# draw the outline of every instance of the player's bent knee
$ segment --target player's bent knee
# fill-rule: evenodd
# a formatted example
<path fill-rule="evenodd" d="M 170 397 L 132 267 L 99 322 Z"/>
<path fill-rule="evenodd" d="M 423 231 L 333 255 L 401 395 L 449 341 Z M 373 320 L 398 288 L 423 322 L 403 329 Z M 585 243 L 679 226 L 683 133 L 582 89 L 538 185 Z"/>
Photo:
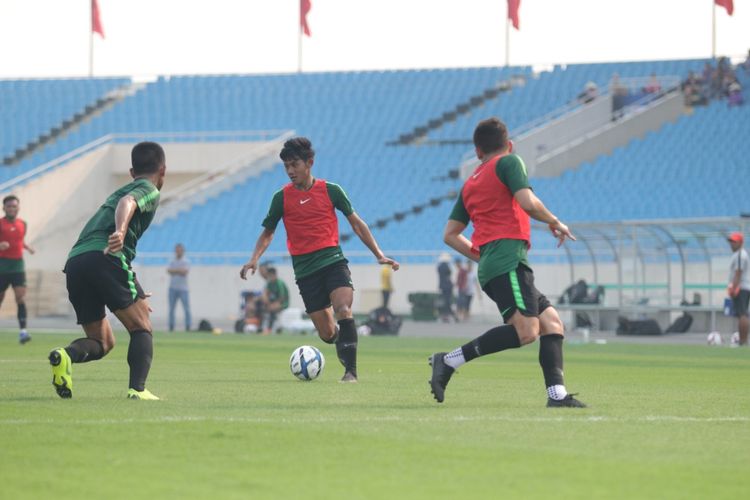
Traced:
<path fill-rule="evenodd" d="M 319 331 L 319 336 L 322 341 L 328 344 L 333 344 L 335 341 L 337 336 L 335 330 L 331 331 Z"/>
<path fill-rule="evenodd" d="M 537 328 L 536 330 L 530 329 L 526 329 L 528 330 L 518 331 L 519 340 L 521 345 L 525 345 L 533 343 L 539 338 L 539 332 Z"/>

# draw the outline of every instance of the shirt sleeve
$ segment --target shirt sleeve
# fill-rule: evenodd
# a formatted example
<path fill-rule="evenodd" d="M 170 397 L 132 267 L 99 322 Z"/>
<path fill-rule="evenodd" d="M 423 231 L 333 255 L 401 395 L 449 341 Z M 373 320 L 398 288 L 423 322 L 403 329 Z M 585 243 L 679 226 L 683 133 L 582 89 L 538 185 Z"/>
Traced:
<path fill-rule="evenodd" d="M 331 200 L 335 208 L 342 212 L 344 216 L 348 216 L 355 212 L 348 197 L 342 188 L 338 184 L 327 182 L 326 185 L 329 197 Z"/>
<path fill-rule="evenodd" d="M 270 231 L 275 231 L 279 221 L 283 215 L 283 190 L 278 190 L 274 195 L 271 202 L 268 213 L 262 223 L 262 226 Z"/>
<path fill-rule="evenodd" d="M 500 181 L 508 187 L 510 191 L 514 194 L 521 189 L 530 188 L 526 166 L 520 156 L 512 154 L 500 158 L 496 165 L 496 174 Z"/>
<path fill-rule="evenodd" d="M 151 212 L 155 212 L 158 206 L 160 194 L 159 190 L 154 185 L 149 182 L 144 182 L 136 185 L 128 194 L 134 197 L 139 211 L 143 213 Z"/>
<path fill-rule="evenodd" d="M 455 220 L 467 225 L 468 225 L 470 221 L 470 217 L 466 209 L 463 201 L 462 190 L 461 190 L 452 210 L 449 217 L 450 220 Z"/>

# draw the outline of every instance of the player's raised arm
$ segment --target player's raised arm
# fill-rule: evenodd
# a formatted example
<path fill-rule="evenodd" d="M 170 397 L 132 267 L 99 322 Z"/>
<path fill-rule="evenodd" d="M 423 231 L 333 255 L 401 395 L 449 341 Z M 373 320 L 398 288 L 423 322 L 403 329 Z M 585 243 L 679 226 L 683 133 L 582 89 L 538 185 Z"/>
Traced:
<path fill-rule="evenodd" d="M 121 198 L 118 203 L 115 210 L 115 231 L 109 235 L 108 244 L 105 253 L 113 254 L 118 252 L 123 249 L 125 234 L 126 236 L 129 224 L 138 206 L 135 198 L 131 195 L 126 195 Z"/>
<path fill-rule="evenodd" d="M 347 218 L 354 232 L 373 254 L 376 258 L 379 264 L 386 264 L 391 266 L 394 271 L 399 269 L 400 266 L 398 262 L 385 256 L 379 247 L 367 224 L 353 211 Z"/>
<path fill-rule="evenodd" d="M 240 277 L 243 279 L 247 279 L 247 272 L 250 271 L 252 276 L 256 271 L 258 266 L 258 262 L 261 257 L 272 241 L 274 235 L 274 231 L 267 228 L 264 228 L 257 240 L 252 256 L 242 268 L 240 272 Z"/>
<path fill-rule="evenodd" d="M 548 210 L 539 198 L 535 195 L 531 189 L 526 188 L 518 190 L 515 194 L 514 197 L 524 211 L 532 218 L 536 220 L 547 224 L 553 234 L 558 240 L 558 247 L 562 244 L 566 238 L 575 241 L 576 239 L 567 226 Z"/>

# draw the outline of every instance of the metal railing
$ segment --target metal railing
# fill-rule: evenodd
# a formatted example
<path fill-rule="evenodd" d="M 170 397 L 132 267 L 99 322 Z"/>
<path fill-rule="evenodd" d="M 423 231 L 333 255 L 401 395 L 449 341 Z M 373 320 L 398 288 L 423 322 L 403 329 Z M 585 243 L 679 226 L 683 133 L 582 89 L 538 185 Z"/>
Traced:
<path fill-rule="evenodd" d="M 159 142 L 208 142 L 233 141 L 238 142 L 264 140 L 277 137 L 287 132 L 283 130 L 271 130 L 249 131 L 209 131 L 187 132 L 160 132 L 144 133 L 146 132 L 108 134 L 55 158 L 0 184 L 0 193 L 9 191 L 23 184 L 33 178 L 52 170 L 110 143 L 126 143 L 147 140 Z"/>

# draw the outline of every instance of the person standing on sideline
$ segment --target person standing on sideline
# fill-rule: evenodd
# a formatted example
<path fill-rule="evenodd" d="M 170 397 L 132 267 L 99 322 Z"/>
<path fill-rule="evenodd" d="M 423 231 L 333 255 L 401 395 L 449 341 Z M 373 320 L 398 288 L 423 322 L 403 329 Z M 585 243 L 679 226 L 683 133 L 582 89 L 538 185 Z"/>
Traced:
<path fill-rule="evenodd" d="M 105 306 L 110 309 L 131 335 L 126 359 L 130 368 L 128 398 L 139 400 L 159 400 L 145 386 L 153 355 L 152 327 L 147 299 L 130 265 L 136 254 L 136 244 L 150 225 L 156 212 L 166 172 L 165 155 L 161 145 L 151 142 L 141 142 L 133 147 L 131 154 L 132 167 L 129 172 L 133 180 L 110 195 L 87 223 L 70 252 L 64 269 L 69 297 L 85 336 L 74 341 L 66 347 L 53 349 L 49 355 L 53 376 L 52 382 L 60 398 L 71 398 L 73 393 L 72 364 L 100 360 L 115 347 L 115 337 L 106 316 Z"/>
<path fill-rule="evenodd" d="M 354 232 L 373 254 L 379 264 L 390 265 L 396 271 L 400 265 L 383 254 L 367 225 L 356 213 L 343 189 L 337 184 L 314 178 L 311 171 L 315 153 L 308 138 L 298 137 L 286 141 L 280 154 L 286 172 L 291 182 L 274 194 L 266 217 L 262 224 L 264 228 L 257 240 L 252 256 L 240 271 L 241 278 L 246 279 L 248 271 L 254 273 L 258 267 L 258 261 L 271 242 L 279 220 L 283 220 L 286 229 L 288 250 L 291 255 L 295 278 L 307 312 L 324 342 L 336 345 L 337 355 L 345 370 L 341 382 L 357 382 L 357 331 L 351 307 L 353 302 L 353 285 L 346 259 L 339 244 L 336 209 L 343 213 L 351 225 Z"/>
<path fill-rule="evenodd" d="M 496 303 L 506 325 L 494 327 L 470 342 L 451 351 L 435 353 L 428 359 L 432 367 L 431 392 L 438 403 L 443 402 L 446 387 L 456 368 L 476 358 L 531 343 L 540 338 L 539 360 L 546 385 L 548 407 L 586 407 L 567 392 L 563 377 L 563 325 L 554 307 L 535 287 L 533 273 L 527 262 L 527 251 L 530 246 L 530 217 L 547 224 L 560 245 L 567 239 L 575 240 L 568 227 L 550 212 L 530 188 L 525 165 L 518 155 L 513 154 L 505 125 L 495 117 L 479 122 L 473 134 L 476 155 L 481 163 L 463 185 L 444 231 L 444 242 L 461 254 L 479 263 L 478 276 L 483 290 Z M 471 221 L 474 230 L 470 241 L 461 234 Z"/>
<path fill-rule="evenodd" d="M 388 308 L 389 300 L 391 295 L 393 291 L 392 278 L 392 269 L 390 265 L 381 265 L 381 282 L 382 304 L 382 308 Z"/>
<path fill-rule="evenodd" d="M 446 253 L 442 253 L 439 257 L 437 266 L 439 297 L 438 312 L 440 317 L 443 322 L 448 322 L 451 318 L 458 323 L 458 317 L 453 309 L 453 284 L 451 277 L 450 256 Z"/>
<path fill-rule="evenodd" d="M 5 215 L 0 221 L 0 305 L 3 301 L 7 289 L 10 285 L 13 289 L 17 306 L 17 317 L 19 325 L 19 341 L 21 345 L 30 341 L 31 337 L 26 330 L 27 324 L 27 310 L 25 301 L 26 291 L 26 278 L 23 254 L 24 249 L 33 255 L 35 250 L 24 242 L 27 231 L 27 226 L 26 222 L 17 217 L 19 210 L 19 198 L 14 195 L 8 195 L 3 200 L 3 208 Z"/>
<path fill-rule="evenodd" d="M 458 302 L 459 316 L 462 321 L 468 321 L 470 317 L 470 309 L 472 300 L 476 290 L 480 291 L 476 273 L 473 268 L 473 261 L 468 259 L 463 268 L 465 275 L 463 286 L 459 287 L 458 294 L 459 295 Z"/>
<path fill-rule="evenodd" d="M 748 272 L 748 267 L 750 263 L 747 252 L 744 248 L 744 235 L 740 232 L 734 232 L 727 238 L 733 253 L 730 263 L 730 270 L 728 290 L 728 295 L 732 298 L 735 315 L 738 319 L 739 345 L 747 345 L 748 341 L 748 332 L 750 325 L 750 319 L 748 316 L 748 305 L 750 301 L 750 272 Z"/>
<path fill-rule="evenodd" d="M 266 266 L 266 271 L 264 277 L 267 281 L 260 299 L 263 305 L 262 321 L 263 327 L 263 334 L 270 334 L 273 330 L 274 325 L 280 312 L 288 308 L 289 304 L 289 291 L 285 282 L 278 278 L 278 273 L 276 268 L 271 266 Z"/>
<path fill-rule="evenodd" d="M 180 301 L 184 312 L 184 326 L 186 331 L 191 330 L 191 314 L 189 298 L 188 276 L 190 269 L 190 262 L 185 256 L 185 248 L 182 243 L 178 243 L 175 247 L 175 258 L 170 263 L 167 269 L 170 279 L 168 292 L 169 310 L 169 315 L 168 324 L 170 332 L 174 331 L 175 325 L 175 310 L 177 302 Z"/>

